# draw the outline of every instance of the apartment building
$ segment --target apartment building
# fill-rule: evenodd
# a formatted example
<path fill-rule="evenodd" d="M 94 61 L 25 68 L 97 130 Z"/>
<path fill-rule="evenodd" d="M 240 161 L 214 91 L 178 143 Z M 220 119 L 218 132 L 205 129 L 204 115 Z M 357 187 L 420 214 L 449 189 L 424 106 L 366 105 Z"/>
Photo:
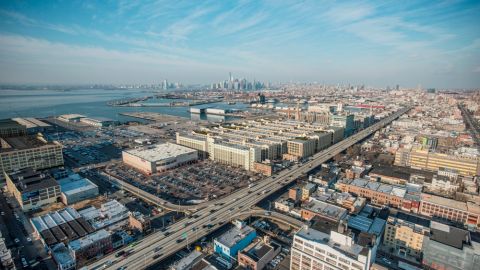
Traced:
<path fill-rule="evenodd" d="M 451 221 L 466 225 L 470 227 L 479 228 L 480 226 L 480 206 L 473 202 L 463 202 L 459 201 L 429 194 L 422 194 L 421 199 L 419 210 L 420 214 L 431 217 L 436 217 L 445 219 Z"/>
<path fill-rule="evenodd" d="M 384 234 L 384 245 L 395 250 L 393 252 L 403 257 L 407 255 L 417 258 L 421 257 L 424 238 L 430 233 L 430 221 L 426 219 L 401 212 L 399 212 L 394 216 L 388 216 L 386 227 Z"/>
<path fill-rule="evenodd" d="M 35 170 L 49 168 L 63 165 L 64 163 L 62 151 L 63 146 L 59 143 L 55 141 L 53 142 L 48 142 L 41 136 L 21 136 L 19 137 L 8 137 L 0 138 L 0 171 L 5 172 L 10 172 L 27 168 L 31 168 Z"/>
<path fill-rule="evenodd" d="M 470 176 L 480 175 L 480 159 L 479 157 L 452 155 L 442 153 L 430 152 L 426 150 L 413 149 L 405 148 L 401 148 L 396 152 L 394 164 L 400 166 L 410 167 L 418 169 L 422 169 L 436 172 L 443 169 L 449 169 L 458 172 L 459 175 Z"/>
<path fill-rule="evenodd" d="M 304 227 L 295 234 L 291 251 L 290 270 L 365 270 L 369 269 L 374 260 L 377 246 L 368 234 L 362 233 L 356 237 L 340 225 L 338 230 L 325 231 L 321 231 L 308 227 Z"/>
<path fill-rule="evenodd" d="M 40 208 L 40 207 L 60 201 L 61 195 L 60 185 L 58 183 L 54 178 L 49 175 L 34 171 L 35 170 L 29 168 L 24 170 L 8 174 L 4 173 L 6 180 L 8 190 L 13 194 L 23 211 L 28 211 Z"/>

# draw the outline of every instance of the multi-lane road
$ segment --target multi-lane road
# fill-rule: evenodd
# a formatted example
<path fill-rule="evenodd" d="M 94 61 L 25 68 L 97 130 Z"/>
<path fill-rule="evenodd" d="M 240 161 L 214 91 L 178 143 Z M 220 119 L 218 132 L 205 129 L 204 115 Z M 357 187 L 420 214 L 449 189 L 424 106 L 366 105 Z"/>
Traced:
<path fill-rule="evenodd" d="M 134 246 L 123 248 L 129 255 L 125 258 L 111 254 L 90 265 L 87 269 L 100 269 L 104 268 L 113 269 L 143 269 L 173 254 L 187 245 L 203 237 L 224 224 L 240 216 L 245 215 L 243 211 L 253 211 L 249 208 L 270 195 L 301 176 L 306 174 L 311 170 L 319 166 L 344 150 L 362 140 L 408 111 L 410 108 L 403 108 L 381 120 L 375 124 L 324 150 L 314 155 L 306 162 L 295 166 L 283 171 L 278 174 L 258 182 L 254 187 L 242 189 L 222 199 L 210 202 L 201 207 L 189 217 L 168 227 L 166 231 L 153 233 Z"/>
<path fill-rule="evenodd" d="M 476 120 L 474 119 L 473 118 L 469 111 L 462 105 L 460 105 L 458 106 L 462 113 L 464 120 L 468 125 L 471 131 L 472 135 L 473 138 L 479 149 L 480 149 L 480 126 Z"/>

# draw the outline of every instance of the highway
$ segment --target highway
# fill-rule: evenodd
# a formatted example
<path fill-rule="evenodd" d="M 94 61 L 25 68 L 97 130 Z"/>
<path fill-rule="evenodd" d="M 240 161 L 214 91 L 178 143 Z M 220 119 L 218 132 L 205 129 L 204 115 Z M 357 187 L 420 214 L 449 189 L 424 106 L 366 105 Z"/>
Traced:
<path fill-rule="evenodd" d="M 478 123 L 477 123 L 475 119 L 473 119 L 470 113 L 463 105 L 459 105 L 458 108 L 461 110 L 464 120 L 468 125 L 471 131 L 472 136 L 474 141 L 477 145 L 477 146 L 480 150 L 480 127 Z"/>
<path fill-rule="evenodd" d="M 325 162 L 344 150 L 362 140 L 408 111 L 411 108 L 403 108 L 381 120 L 375 124 L 314 155 L 305 163 L 296 165 L 281 172 L 258 182 L 254 187 L 242 189 L 220 200 L 212 201 L 200 208 L 190 217 L 169 226 L 165 232 L 156 232 L 143 239 L 136 245 L 132 247 L 126 247 L 121 249 L 130 252 L 127 258 L 117 257 L 113 253 L 90 265 L 87 269 L 117 269 L 123 267 L 127 269 L 143 269 L 154 263 L 166 258 L 184 247 L 188 244 L 192 243 L 208 234 L 223 224 L 232 220 L 238 216 L 246 215 L 242 211 L 251 211 L 251 207 L 289 183 L 306 174 L 311 170 Z"/>

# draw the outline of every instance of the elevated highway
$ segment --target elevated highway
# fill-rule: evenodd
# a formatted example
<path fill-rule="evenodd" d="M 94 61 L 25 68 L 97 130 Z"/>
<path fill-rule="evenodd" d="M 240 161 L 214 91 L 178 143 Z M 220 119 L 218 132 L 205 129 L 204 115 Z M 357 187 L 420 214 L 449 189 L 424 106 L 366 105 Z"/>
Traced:
<path fill-rule="evenodd" d="M 260 181 L 252 188 L 244 188 L 222 199 L 203 204 L 192 216 L 169 226 L 167 231 L 154 233 L 142 240 L 136 246 L 122 248 L 131 254 L 126 258 L 118 258 L 111 254 L 90 265 L 87 269 L 99 269 L 103 267 L 110 269 L 117 269 L 121 267 L 127 267 L 124 269 L 144 269 L 153 264 L 164 259 L 178 251 L 187 245 L 205 236 L 238 214 L 249 209 L 257 203 L 296 179 L 335 156 L 349 147 L 364 139 L 391 122 L 409 110 L 411 108 L 404 108 L 391 114 L 373 125 L 316 154 L 308 161 L 283 171 L 276 175 Z"/>

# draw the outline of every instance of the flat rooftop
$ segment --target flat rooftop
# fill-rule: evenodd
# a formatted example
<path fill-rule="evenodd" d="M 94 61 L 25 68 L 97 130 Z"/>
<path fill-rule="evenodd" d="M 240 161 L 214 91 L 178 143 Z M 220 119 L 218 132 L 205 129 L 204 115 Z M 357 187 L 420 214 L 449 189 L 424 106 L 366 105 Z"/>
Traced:
<path fill-rule="evenodd" d="M 195 153 L 198 151 L 193 149 L 183 146 L 171 143 L 166 143 L 162 144 L 158 144 L 142 148 L 127 150 L 124 151 L 127 153 L 151 162 L 155 162 L 161 160 L 168 159 L 176 156 L 186 154 Z"/>
<path fill-rule="evenodd" d="M 342 179 L 342 180 L 338 182 L 348 184 L 355 186 L 368 189 L 402 198 L 405 197 L 406 193 L 406 189 L 404 188 L 398 187 L 391 185 L 367 180 L 363 179 L 356 179 L 350 180 L 346 179 Z"/>
<path fill-rule="evenodd" d="M 321 201 L 315 199 L 311 199 L 303 208 L 305 209 L 337 221 L 338 221 L 344 218 L 347 214 L 347 210 L 341 207 L 334 205 Z"/>
<path fill-rule="evenodd" d="M 429 172 L 421 170 L 406 167 L 394 166 L 375 165 L 372 169 L 369 174 L 374 174 L 381 176 L 397 178 L 409 181 L 411 175 L 421 175 L 425 177 L 426 179 L 431 180 L 434 174 L 433 172 Z"/>
<path fill-rule="evenodd" d="M 50 127 L 52 126 L 48 124 L 35 118 L 13 118 L 11 119 L 21 125 L 24 125 L 27 129 L 32 128 L 41 127 L 45 128 L 46 127 Z"/>
<path fill-rule="evenodd" d="M 247 255 L 252 259 L 257 262 L 261 259 L 269 252 L 274 249 L 278 249 L 280 246 L 274 242 L 272 242 L 269 244 L 267 244 L 262 241 L 258 241 L 253 243 L 246 248 L 242 253 Z"/>
<path fill-rule="evenodd" d="M 252 227 L 247 226 L 243 226 L 241 229 L 236 226 L 235 226 L 217 238 L 216 237 L 216 241 L 217 241 L 225 246 L 230 247 L 234 246 L 237 243 L 249 234 L 255 231 Z"/>
<path fill-rule="evenodd" d="M 64 178 L 57 180 L 61 187 L 61 190 L 63 194 L 69 195 L 89 190 L 94 189 L 99 187 L 89 180 L 80 176 L 80 175 L 76 174 L 72 174 L 65 178 Z"/>
<path fill-rule="evenodd" d="M 4 145 L 4 146 L 0 148 L 0 152 L 4 152 L 18 150 L 23 150 L 27 149 L 40 147 L 51 144 L 53 145 L 53 143 L 49 143 L 40 139 L 35 136 L 18 136 L 20 137 L 15 137 L 1 138 L 3 142 L 7 144 L 7 146 Z"/>
<path fill-rule="evenodd" d="M 15 185 L 17 189 L 21 192 L 26 192 L 35 191 L 51 187 L 58 186 L 58 182 L 52 177 L 50 175 L 35 171 L 32 168 L 27 169 L 12 173 L 9 174 L 9 177 Z"/>
<path fill-rule="evenodd" d="M 356 259 L 361 253 L 363 254 L 364 247 L 358 244 L 354 243 L 351 245 L 344 245 L 333 240 L 330 234 L 338 234 L 337 232 L 333 231 L 329 234 L 322 232 L 316 230 L 308 227 L 304 227 L 296 233 L 295 237 L 299 237 L 310 241 L 322 244 L 327 245 L 336 250 L 347 255 Z"/>
<path fill-rule="evenodd" d="M 100 230 L 85 236 L 81 238 L 70 242 L 69 245 L 73 250 L 79 250 L 83 248 L 93 244 L 98 241 L 105 238 L 110 237 L 111 233 L 103 229 Z"/>

